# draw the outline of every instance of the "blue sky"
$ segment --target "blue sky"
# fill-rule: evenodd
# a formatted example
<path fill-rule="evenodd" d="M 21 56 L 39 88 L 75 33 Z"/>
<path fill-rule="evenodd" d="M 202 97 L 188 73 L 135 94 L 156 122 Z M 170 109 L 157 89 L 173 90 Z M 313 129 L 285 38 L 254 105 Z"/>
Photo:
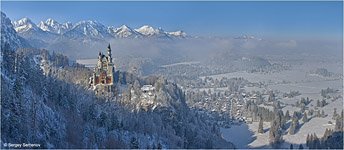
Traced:
<path fill-rule="evenodd" d="M 167 31 L 177 30 L 181 29 L 192 35 L 209 36 L 235 36 L 243 34 L 251 34 L 262 37 L 276 37 L 303 38 L 341 38 L 343 31 L 343 5 L 341 1 L 333 2 L 273 2 L 269 1 L 261 2 L 65 2 L 62 1 L 58 2 L 2 2 L 2 10 L 13 20 L 19 19 L 23 17 L 28 17 L 37 23 L 48 18 L 53 18 L 60 22 L 70 21 L 74 23 L 81 20 L 95 20 L 107 25 L 119 26 L 125 24 L 134 28 L 147 24 L 157 27 L 161 27 Z"/>

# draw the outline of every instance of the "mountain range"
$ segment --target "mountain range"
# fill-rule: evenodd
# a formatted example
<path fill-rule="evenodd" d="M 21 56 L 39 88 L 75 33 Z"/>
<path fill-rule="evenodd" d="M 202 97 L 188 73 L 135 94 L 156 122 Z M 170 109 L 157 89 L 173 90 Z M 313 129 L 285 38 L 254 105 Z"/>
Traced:
<path fill-rule="evenodd" d="M 125 25 L 118 27 L 110 26 L 106 26 L 99 22 L 90 20 L 80 21 L 74 24 L 70 22 L 60 23 L 55 20 L 50 18 L 45 21 L 41 21 L 37 24 L 33 23 L 29 18 L 24 18 L 12 22 L 14 28 L 19 35 L 29 39 L 38 39 L 47 42 L 54 40 L 61 37 L 65 37 L 75 39 L 80 39 L 86 38 L 102 40 L 107 40 L 115 38 L 168 38 L 166 39 L 175 38 L 186 38 L 187 36 L 186 32 L 180 31 L 168 32 L 163 30 L 162 28 L 155 28 L 149 25 L 145 25 L 137 29 L 134 29 Z"/>

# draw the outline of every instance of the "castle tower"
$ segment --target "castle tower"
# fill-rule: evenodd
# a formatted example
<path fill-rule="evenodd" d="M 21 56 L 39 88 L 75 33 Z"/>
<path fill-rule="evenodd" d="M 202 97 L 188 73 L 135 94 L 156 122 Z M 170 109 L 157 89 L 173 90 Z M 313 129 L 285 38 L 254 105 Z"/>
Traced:
<path fill-rule="evenodd" d="M 109 49 L 107 49 L 108 55 L 108 68 L 107 68 L 109 76 L 110 76 L 110 81 L 111 79 L 112 84 L 114 84 L 114 74 L 115 70 L 114 69 L 114 65 L 112 61 L 112 56 L 110 44 L 109 44 L 107 48 Z"/>
<path fill-rule="evenodd" d="M 107 49 L 108 53 L 109 62 L 112 63 L 112 57 L 110 43 L 107 48 L 109 49 Z"/>
<path fill-rule="evenodd" d="M 102 54 L 103 53 L 99 52 L 98 57 L 98 64 L 97 65 L 100 70 L 102 67 Z"/>

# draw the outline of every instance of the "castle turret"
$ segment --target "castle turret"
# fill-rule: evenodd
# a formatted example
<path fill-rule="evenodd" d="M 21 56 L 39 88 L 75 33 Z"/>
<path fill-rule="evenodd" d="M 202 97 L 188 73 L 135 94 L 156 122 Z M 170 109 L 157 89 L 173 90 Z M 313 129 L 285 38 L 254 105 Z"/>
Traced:
<path fill-rule="evenodd" d="M 107 49 L 108 53 L 108 58 L 110 63 L 112 63 L 112 57 L 110 43 L 107 48 L 109 49 Z"/>
<path fill-rule="evenodd" d="M 108 59 L 109 63 L 108 68 L 108 73 L 110 77 L 111 82 L 113 85 L 114 81 L 114 65 L 112 61 L 112 56 L 110 44 L 109 44 L 107 48 L 109 49 L 107 49 L 108 55 Z"/>
<path fill-rule="evenodd" d="M 98 67 L 98 68 L 102 68 L 102 54 L 103 53 L 99 52 L 98 59 L 98 65 L 97 63 Z"/>

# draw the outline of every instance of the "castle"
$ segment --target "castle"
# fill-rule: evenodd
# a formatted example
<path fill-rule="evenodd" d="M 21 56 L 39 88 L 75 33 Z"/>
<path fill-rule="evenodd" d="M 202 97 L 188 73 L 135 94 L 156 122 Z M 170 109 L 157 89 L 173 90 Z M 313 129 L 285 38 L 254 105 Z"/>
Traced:
<path fill-rule="evenodd" d="M 105 94 L 110 94 L 113 92 L 114 84 L 114 74 L 115 70 L 114 65 L 112 59 L 111 48 L 109 43 L 107 51 L 107 56 L 106 56 L 100 52 L 99 52 L 97 65 L 95 66 L 93 74 L 91 78 L 90 79 L 90 84 L 94 91 L 98 94 L 104 95 Z"/>

